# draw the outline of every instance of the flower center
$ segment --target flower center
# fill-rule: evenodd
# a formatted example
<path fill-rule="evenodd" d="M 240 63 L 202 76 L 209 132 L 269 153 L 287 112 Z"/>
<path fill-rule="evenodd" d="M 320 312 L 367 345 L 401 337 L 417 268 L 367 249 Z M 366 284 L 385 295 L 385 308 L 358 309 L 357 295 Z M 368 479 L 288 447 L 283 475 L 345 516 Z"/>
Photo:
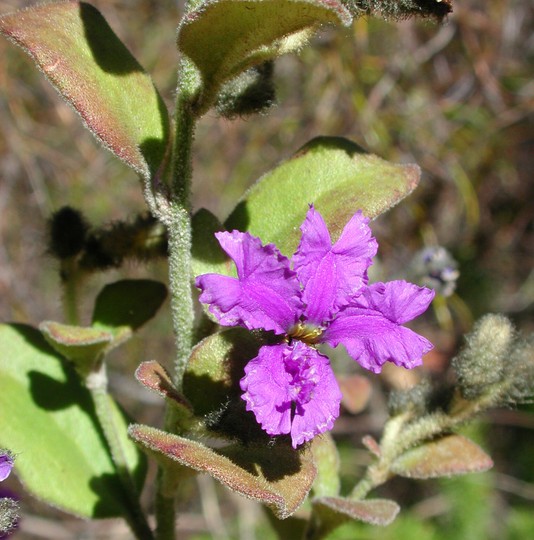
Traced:
<path fill-rule="evenodd" d="M 309 345 L 316 344 L 323 332 L 323 329 L 315 326 L 311 326 L 306 324 L 302 322 L 299 322 L 289 330 L 288 335 L 290 338 L 297 339 L 304 342 Z"/>

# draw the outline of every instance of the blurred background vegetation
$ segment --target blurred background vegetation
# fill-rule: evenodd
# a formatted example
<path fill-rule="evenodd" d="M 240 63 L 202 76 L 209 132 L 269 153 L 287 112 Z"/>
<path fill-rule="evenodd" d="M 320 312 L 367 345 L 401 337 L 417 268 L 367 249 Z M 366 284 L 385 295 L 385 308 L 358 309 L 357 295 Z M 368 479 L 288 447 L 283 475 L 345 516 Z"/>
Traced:
<path fill-rule="evenodd" d="M 229 121 L 210 113 L 200 121 L 195 143 L 194 208 L 206 207 L 223 219 L 249 184 L 316 135 L 343 135 L 389 161 L 418 163 L 423 169 L 421 185 L 407 200 L 372 224 L 380 245 L 379 277 L 405 276 L 416 250 L 438 244 L 446 247 L 459 262 L 458 290 L 422 322 L 420 330 L 437 345 L 422 369 L 434 376 L 449 377 L 448 365 L 474 320 L 486 312 L 506 313 L 523 332 L 533 332 L 534 278 L 534 4 L 523 0 L 454 0 L 454 12 L 443 25 L 419 21 L 386 21 L 362 18 L 349 29 L 325 29 L 299 57 L 288 56 L 275 63 L 279 105 L 267 115 Z M 36 324 L 45 319 L 62 320 L 61 295 L 56 263 L 46 252 L 46 222 L 52 212 L 67 204 L 81 209 L 94 226 L 133 218 L 146 209 L 136 175 L 97 144 L 75 115 L 20 50 L 1 39 L 0 43 L 0 319 Z M 378 493 L 398 500 L 404 508 L 396 523 L 384 529 L 351 523 L 339 530 L 333 539 L 528 539 L 534 534 L 534 408 L 493 412 L 469 430 L 496 462 L 492 472 L 438 482 L 392 481 Z M 93 0 L 113 28 L 153 78 L 171 111 L 178 58 L 174 40 L 181 7 L 171 0 Z M 204 478 L 191 486 L 191 501 L 179 523 L 182 539 L 273 539 L 260 509 Z M 113 356 L 112 383 L 119 401 L 136 420 L 155 425 L 161 424 L 161 403 L 141 390 L 132 375 L 140 361 L 151 359 L 170 364 L 173 348 L 168 307 L 131 342 Z M 373 380 L 369 406 L 357 416 L 345 411 L 333 432 L 341 442 L 342 466 L 345 482 L 354 482 L 369 459 L 359 440 L 366 432 L 378 436 L 385 417 L 387 388 L 408 385 L 421 374 L 391 371 Z M 24 515 L 19 538 L 128 538 L 128 531 L 119 522 L 85 523 L 48 508 L 21 493 Z M 150 276 L 166 281 L 165 262 L 133 265 L 89 279 L 84 300 L 88 310 L 99 287 L 122 276 Z M 34 3 L 20 0 L 2 0 L 2 13 Z"/>

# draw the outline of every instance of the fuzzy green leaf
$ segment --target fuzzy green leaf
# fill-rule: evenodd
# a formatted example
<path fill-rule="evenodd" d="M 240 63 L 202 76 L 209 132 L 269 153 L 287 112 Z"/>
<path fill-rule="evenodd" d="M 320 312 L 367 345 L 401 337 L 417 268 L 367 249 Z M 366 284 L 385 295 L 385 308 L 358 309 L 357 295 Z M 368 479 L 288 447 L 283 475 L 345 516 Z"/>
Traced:
<path fill-rule="evenodd" d="M 313 500 L 315 536 L 320 539 L 336 528 L 349 520 L 355 520 L 379 526 L 386 526 L 393 522 L 398 513 L 400 508 L 396 502 L 385 499 L 372 499 L 360 501 L 356 501 L 338 497 L 324 497 Z"/>
<path fill-rule="evenodd" d="M 284 519 L 293 513 L 302 503 L 310 489 L 315 475 L 315 468 L 309 452 L 304 450 L 298 452 L 285 445 L 277 445 L 270 448 L 266 445 L 234 445 L 221 449 L 214 450 L 198 442 L 183 438 L 148 426 L 132 425 L 129 430 L 130 436 L 147 451 L 171 474 L 174 468 L 178 468 L 177 474 L 181 474 L 182 468 L 187 467 L 199 472 L 208 473 L 233 491 L 269 506 L 279 519 Z"/>
<path fill-rule="evenodd" d="M 100 518 L 125 515 L 128 503 L 104 439 L 96 420 L 93 401 L 87 389 L 81 385 L 79 377 L 46 342 L 38 330 L 25 325 L 1 325 L 0 330 L 0 377 L 2 381 L 0 396 L 0 447 L 7 447 L 17 455 L 15 471 L 27 490 L 39 499 L 73 514 L 90 518 Z M 142 485 L 145 473 L 144 459 L 126 435 L 127 420 L 119 411 L 117 415 L 122 424 L 118 435 L 122 440 L 122 447 L 128 450 L 125 458 L 135 473 L 138 490 Z"/>
<path fill-rule="evenodd" d="M 184 19 L 180 27 L 178 37 L 178 48 L 192 60 L 202 75 L 203 89 L 198 106 L 198 112 L 202 113 L 212 106 L 223 83 L 233 78 L 253 66 L 275 58 L 286 53 L 295 51 L 302 47 L 322 24 L 335 24 L 350 25 L 352 18 L 342 4 L 334 0 L 216 0 L 203 3 L 199 9 L 188 14 Z"/>
<path fill-rule="evenodd" d="M 101 329 L 111 332 L 114 336 L 116 345 L 130 337 L 133 332 L 144 324 L 155 315 L 167 297 L 167 289 L 162 283 L 151 280 L 141 279 L 139 280 L 122 280 L 106 285 L 99 294 L 96 300 L 93 315 L 92 326 L 97 329 Z"/>
<path fill-rule="evenodd" d="M 93 7 L 87 3 L 70 1 L 41 4 L 0 17 L 0 32 L 24 49 L 58 91 L 77 112 L 81 117 L 84 123 L 105 146 L 128 165 L 147 178 L 155 175 L 163 160 L 167 144 L 169 129 L 168 112 L 151 79 L 109 26 L 101 14 Z"/>
<path fill-rule="evenodd" d="M 475 472 L 483 472 L 494 466 L 491 458 L 474 442 L 460 435 L 449 435 L 438 440 L 427 443 L 407 451 L 393 462 L 391 471 L 403 477 L 422 479 L 447 477 Z"/>
<path fill-rule="evenodd" d="M 420 173 L 418 165 L 401 165 L 389 163 L 375 155 L 366 153 L 356 144 L 343 138 L 331 137 L 319 137 L 309 142 L 292 157 L 261 178 L 245 194 L 225 223 L 226 228 L 247 231 L 261 238 L 264 243 L 274 242 L 286 256 L 291 256 L 299 243 L 301 234 L 299 228 L 304 219 L 310 203 L 323 215 L 333 238 L 337 238 L 350 217 L 360 208 L 368 218 L 375 218 L 396 204 L 410 193 L 418 184 Z"/>
<path fill-rule="evenodd" d="M 317 476 L 313 486 L 313 493 L 315 497 L 335 496 L 339 495 L 340 483 L 339 471 L 340 463 L 338 450 L 330 433 L 326 432 L 312 440 L 312 450 L 317 470 Z"/>

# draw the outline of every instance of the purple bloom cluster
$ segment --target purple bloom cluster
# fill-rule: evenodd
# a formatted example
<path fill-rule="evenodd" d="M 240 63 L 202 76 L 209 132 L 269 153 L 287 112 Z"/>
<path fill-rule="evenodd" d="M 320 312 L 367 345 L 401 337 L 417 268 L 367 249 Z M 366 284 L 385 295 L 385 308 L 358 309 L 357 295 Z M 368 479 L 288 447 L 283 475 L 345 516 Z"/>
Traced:
<path fill-rule="evenodd" d="M 378 246 L 368 225 L 369 220 L 359 211 L 349 220 L 336 243 L 332 245 L 330 235 L 322 216 L 311 206 L 301 227 L 302 235 L 298 248 L 291 261 L 281 254 L 274 244 L 262 245 L 260 238 L 238 231 L 215 233 L 220 245 L 233 260 L 237 269 L 237 278 L 214 274 L 201 275 L 196 280 L 196 286 L 202 291 L 200 299 L 223 326 L 242 326 L 250 330 L 263 329 L 285 337 L 279 344 L 261 346 L 257 357 L 247 364 L 241 386 L 247 409 L 253 412 L 259 424 L 269 435 L 290 434 L 294 448 L 317 435 L 331 429 L 339 413 L 341 393 L 327 357 L 316 350 L 315 344 L 325 343 L 331 346 L 344 345 L 349 355 L 366 369 L 379 373 L 386 360 L 409 369 L 422 364 L 422 356 L 433 347 L 429 341 L 402 325 L 424 312 L 432 300 L 435 292 L 404 281 L 368 284 L 367 272 Z"/>

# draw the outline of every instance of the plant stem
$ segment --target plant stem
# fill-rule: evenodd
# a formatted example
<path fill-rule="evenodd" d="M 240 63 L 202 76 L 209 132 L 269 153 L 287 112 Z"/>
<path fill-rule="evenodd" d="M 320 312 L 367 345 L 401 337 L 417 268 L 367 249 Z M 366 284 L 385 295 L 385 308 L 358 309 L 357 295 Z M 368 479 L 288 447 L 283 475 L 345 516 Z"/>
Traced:
<path fill-rule="evenodd" d="M 107 390 L 107 378 L 104 362 L 100 369 L 89 376 L 86 381 L 86 385 L 90 391 L 95 405 L 96 414 L 110 450 L 114 464 L 122 485 L 127 511 L 124 517 L 138 540 L 153 540 L 154 537 L 141 506 L 138 491 L 130 470 L 124 446 L 119 435 L 123 427 L 117 424 L 117 415 L 121 413 L 115 407 Z"/>
<path fill-rule="evenodd" d="M 393 474 L 390 469 L 394 460 L 410 449 L 441 434 L 452 431 L 474 416 L 494 405 L 498 402 L 490 388 L 486 395 L 481 397 L 477 400 L 469 401 L 463 399 L 458 395 L 455 400 L 455 404 L 447 414 L 443 412 L 437 412 L 425 415 L 410 423 L 409 416 L 399 416 L 390 419 L 384 428 L 384 434 L 380 443 L 381 454 L 377 461 L 369 466 L 364 476 L 353 489 L 349 497 L 354 500 L 362 500 L 373 489 L 386 482 Z"/>
<path fill-rule="evenodd" d="M 69 258 L 61 262 L 61 270 L 63 290 L 63 308 L 65 320 L 69 325 L 79 325 L 79 317 L 78 294 L 82 277 L 80 272 L 77 268 L 77 265 L 73 258 Z"/>
<path fill-rule="evenodd" d="M 157 540 L 174 540 L 175 536 L 175 524 L 176 518 L 175 501 L 175 497 L 167 497 L 164 493 L 162 488 L 165 483 L 164 474 L 165 476 L 165 471 L 160 467 L 158 471 L 157 482 L 158 489 L 156 495 L 155 506 L 156 520 L 157 524 L 156 535 Z"/>
<path fill-rule="evenodd" d="M 191 283 L 191 188 L 192 166 L 191 161 L 195 122 L 192 106 L 198 85 L 197 72 L 188 60 L 181 60 L 175 119 L 175 134 L 172 160 L 171 197 L 167 219 L 169 242 L 169 271 L 172 315 L 176 346 L 176 352 L 174 376 L 174 382 L 180 390 L 184 372 L 191 352 L 194 316 Z"/>
<path fill-rule="evenodd" d="M 176 351 L 173 381 L 177 388 L 181 389 L 183 377 L 191 351 L 192 345 L 194 314 L 191 280 L 191 248 L 192 244 L 191 211 L 192 146 L 196 119 L 193 110 L 193 104 L 200 84 L 197 71 L 187 58 L 180 62 L 175 114 L 175 133 L 171 160 L 171 194 L 165 220 L 168 229 L 169 259 L 169 276 L 172 318 L 175 337 Z M 176 517 L 175 498 L 166 496 L 164 488 L 165 472 L 161 468 L 158 474 L 156 502 L 157 534 L 158 540 L 171 540 L 175 538 L 175 521 Z M 166 429 L 172 432 L 176 427 L 176 421 L 171 408 L 167 408 L 165 422 Z"/>

